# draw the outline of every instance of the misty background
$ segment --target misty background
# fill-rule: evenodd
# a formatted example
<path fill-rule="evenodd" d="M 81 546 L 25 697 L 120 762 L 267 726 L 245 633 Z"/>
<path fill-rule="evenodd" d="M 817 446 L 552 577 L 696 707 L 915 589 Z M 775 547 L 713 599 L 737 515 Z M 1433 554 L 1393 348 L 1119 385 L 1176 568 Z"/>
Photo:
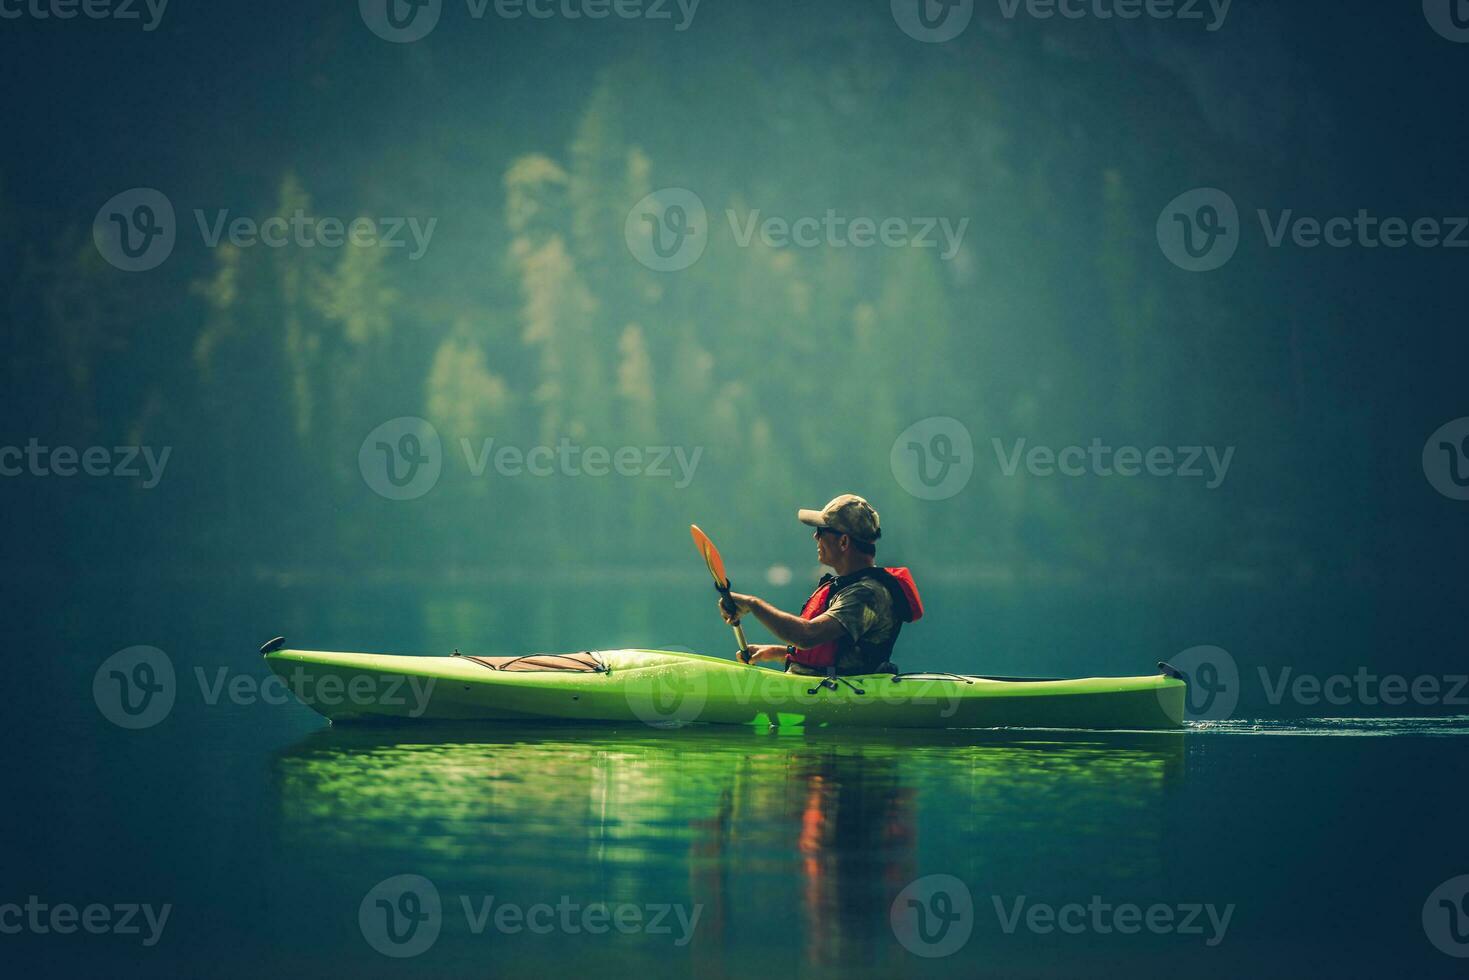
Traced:
<path fill-rule="evenodd" d="M 6 323 L 1 444 L 169 448 L 161 479 L 14 476 L 1 480 L 7 579 L 25 636 L 55 642 L 252 645 L 290 627 L 299 646 L 422 651 L 665 644 L 722 652 L 727 642 L 685 527 L 698 521 L 722 547 L 736 586 L 796 607 L 815 580 L 814 548 L 792 512 L 850 490 L 869 497 L 884 517 L 880 561 L 908 565 L 929 589 L 931 618 L 904 637 L 909 659 L 952 669 L 1137 672 L 1185 646 L 1219 643 L 1245 663 L 1442 671 L 1460 661 L 1457 585 L 1467 506 L 1434 491 L 1420 461 L 1429 434 L 1465 412 L 1462 250 L 1270 246 L 1258 215 L 1448 217 L 1467 213 L 1459 106 L 1465 49 L 1433 33 L 1417 4 L 1234 4 L 1218 31 L 1196 22 L 1037 19 L 980 3 L 963 35 L 941 45 L 912 40 L 884 3 L 705 3 L 690 20 L 509 20 L 449 2 L 427 39 L 392 45 L 367 31 L 355 4 L 170 5 L 157 31 L 106 21 L 7 21 L 0 30 L 5 152 L 0 171 L 0 285 Z M 995 447 L 1089 445 L 1233 448 L 1224 480 L 1006 474 Z M 297 214 L 434 222 L 426 249 L 209 246 L 198 222 Z M 730 224 L 826 215 L 968 222 L 958 249 L 741 246 Z M 698 462 L 689 478 L 473 474 L 461 446 L 669 447 Z M 1239 252 L 1219 270 L 1194 274 L 1168 260 L 1154 229 L 1167 203 L 1193 188 L 1222 188 L 1240 208 Z M 119 271 L 92 242 L 98 208 L 136 186 L 165 194 L 178 216 L 173 254 L 148 272 Z M 658 272 L 636 259 L 624 233 L 635 204 L 666 187 L 691 190 L 708 209 L 708 247 L 688 269 Z M 428 420 L 442 439 L 442 475 L 421 498 L 388 500 L 365 481 L 358 454 L 375 428 L 404 415 Z M 955 418 L 972 437 L 972 477 L 951 497 L 924 500 L 905 489 L 890 456 L 905 429 L 932 417 Z"/>

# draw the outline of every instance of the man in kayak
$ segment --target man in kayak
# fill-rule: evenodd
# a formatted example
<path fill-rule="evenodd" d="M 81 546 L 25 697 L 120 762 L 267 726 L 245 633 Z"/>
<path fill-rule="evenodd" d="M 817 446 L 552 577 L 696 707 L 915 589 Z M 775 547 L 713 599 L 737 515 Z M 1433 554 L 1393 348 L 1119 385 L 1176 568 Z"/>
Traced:
<path fill-rule="evenodd" d="M 798 520 L 814 528 L 819 562 L 835 572 L 824 576 L 799 615 L 788 613 L 753 595 L 730 593 L 733 611 L 721 603 L 721 615 L 733 626 L 743 614 L 752 614 L 785 644 L 753 644 L 738 656 L 745 663 L 784 661 L 789 672 L 818 675 L 896 672 L 890 660 L 902 623 L 920 619 L 923 610 L 916 586 L 907 568 L 882 568 L 875 565 L 876 543 L 882 534 L 878 513 L 865 499 L 853 494 L 842 494 L 819 510 L 798 509 Z"/>

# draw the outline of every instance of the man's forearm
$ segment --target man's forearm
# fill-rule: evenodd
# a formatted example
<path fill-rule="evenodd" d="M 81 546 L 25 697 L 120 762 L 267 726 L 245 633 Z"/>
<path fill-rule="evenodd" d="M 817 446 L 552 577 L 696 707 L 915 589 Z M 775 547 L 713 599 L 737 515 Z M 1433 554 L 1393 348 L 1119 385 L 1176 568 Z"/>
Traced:
<path fill-rule="evenodd" d="M 817 640 L 812 636 L 811 622 L 794 615 L 784 612 L 762 599 L 754 598 L 750 609 L 756 617 L 767 629 L 784 642 L 803 649 L 816 645 Z"/>

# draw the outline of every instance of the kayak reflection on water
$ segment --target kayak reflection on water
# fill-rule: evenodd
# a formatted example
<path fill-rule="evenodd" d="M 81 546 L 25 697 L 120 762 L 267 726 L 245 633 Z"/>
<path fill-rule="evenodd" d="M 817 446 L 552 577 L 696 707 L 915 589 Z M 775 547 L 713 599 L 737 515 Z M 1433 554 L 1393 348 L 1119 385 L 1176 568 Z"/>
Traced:
<path fill-rule="evenodd" d="M 888 925 L 893 900 L 919 876 L 942 871 L 996 894 L 1022 894 L 1037 873 L 1061 875 L 1081 894 L 1115 894 L 1161 888 L 1164 790 L 1182 771 L 1184 737 L 1172 734 L 1144 736 L 887 731 L 880 739 L 835 733 L 757 733 L 692 727 L 666 732 L 560 727 L 391 730 L 335 727 L 316 733 L 274 759 L 274 787 L 280 822 L 275 860 L 294 899 L 280 908 L 282 930 L 302 904 L 350 911 L 379 879 L 404 872 L 427 876 L 446 897 L 446 910 L 456 910 L 458 896 L 490 896 L 503 903 L 674 903 L 700 912 L 691 942 L 679 947 L 661 935 L 478 935 L 462 916 L 448 923 L 433 955 L 442 967 L 487 970 L 499 965 L 594 970 L 612 954 L 627 972 L 667 973 L 681 961 L 710 976 L 749 975 L 806 965 L 902 969 L 914 962 Z M 978 935 L 948 965 L 967 975 L 997 952 Z"/>
<path fill-rule="evenodd" d="M 851 493 L 837 496 L 820 510 L 800 509 L 797 520 L 813 528 L 819 562 L 834 572 L 824 576 L 798 615 L 788 613 L 755 596 L 731 592 L 720 598 L 719 610 L 727 623 L 738 627 L 741 615 L 752 614 L 785 644 L 752 644 L 736 654 L 743 663 L 783 662 L 787 671 L 812 675 L 850 675 L 898 672 L 891 659 L 903 623 L 919 620 L 924 612 L 912 574 L 905 568 L 881 568 L 875 562 L 877 542 L 882 533 L 878 512 L 863 498 Z"/>

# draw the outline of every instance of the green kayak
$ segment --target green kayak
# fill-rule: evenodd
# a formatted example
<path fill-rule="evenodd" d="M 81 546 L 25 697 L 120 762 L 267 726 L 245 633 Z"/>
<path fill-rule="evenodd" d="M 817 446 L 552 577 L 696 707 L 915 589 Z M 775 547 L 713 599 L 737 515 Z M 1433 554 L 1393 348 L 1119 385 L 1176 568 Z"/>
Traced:
<path fill-rule="evenodd" d="M 640 723 L 662 728 L 697 723 L 788 727 L 1023 728 L 1151 730 L 1181 728 L 1186 685 L 1170 667 L 1157 675 L 1125 678 L 1015 679 L 932 673 L 823 678 L 797 675 L 696 654 L 634 649 L 515 657 L 413 656 L 291 650 L 278 638 L 261 648 L 271 669 L 300 700 L 332 721 L 546 721 Z"/>

